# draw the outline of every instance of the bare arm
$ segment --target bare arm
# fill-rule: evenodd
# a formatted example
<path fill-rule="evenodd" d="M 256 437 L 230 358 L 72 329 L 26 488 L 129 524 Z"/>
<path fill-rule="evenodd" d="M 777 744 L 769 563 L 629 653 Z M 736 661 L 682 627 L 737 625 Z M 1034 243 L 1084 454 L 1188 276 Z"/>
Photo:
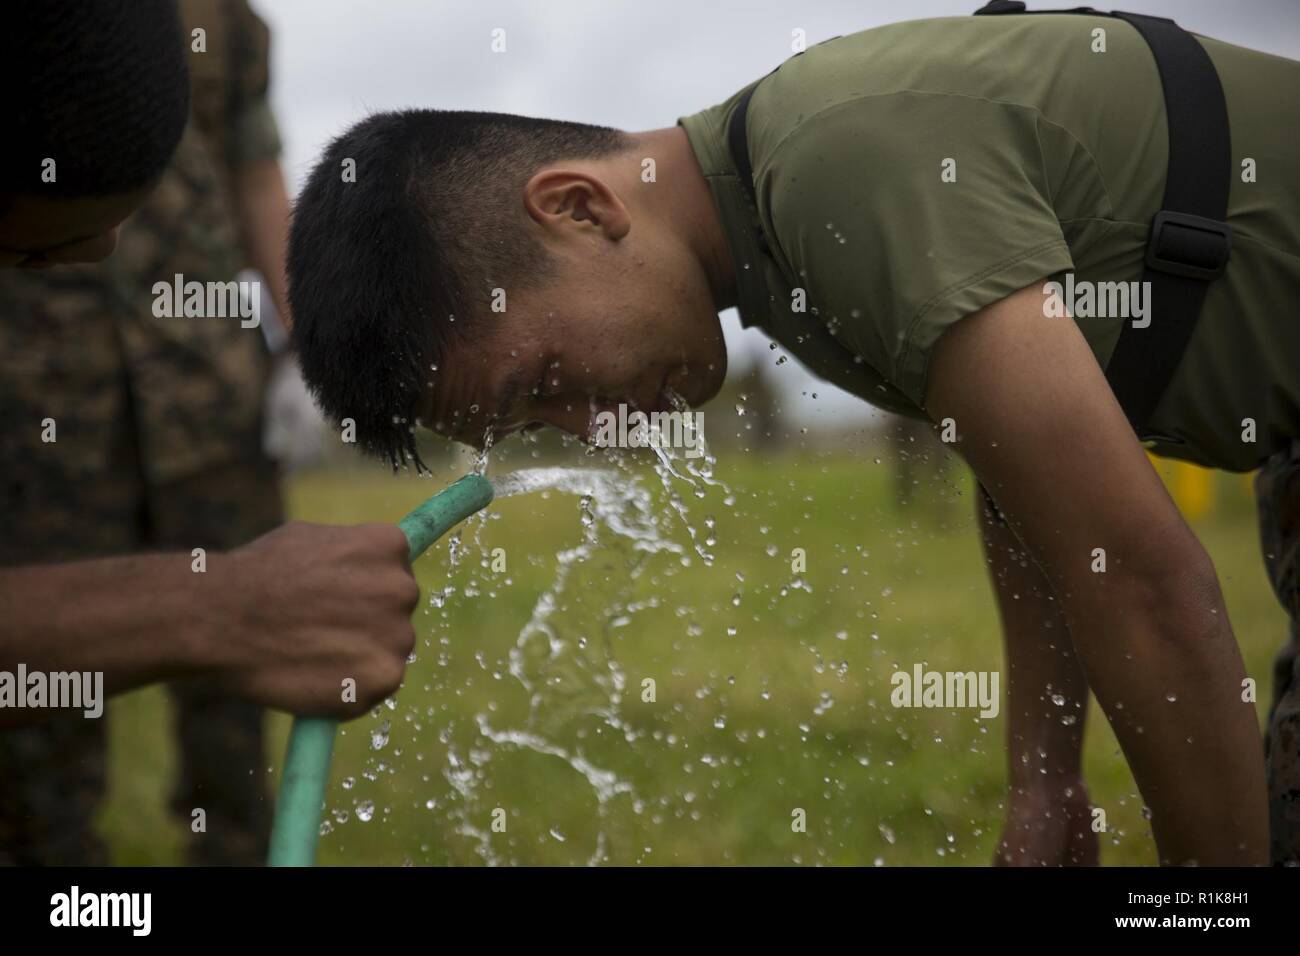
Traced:
<path fill-rule="evenodd" d="M 30 670 L 103 672 L 105 692 L 110 695 L 158 680 L 186 676 L 202 671 L 208 663 L 206 647 L 211 643 L 210 629 L 218 622 L 206 608 L 208 590 L 190 570 L 188 555 L 177 554 L 122 557 L 55 565 L 12 568 L 0 572 L 0 669 L 12 672 L 22 663 Z M 0 727 L 41 717 L 40 713 L 0 708 Z"/>
<path fill-rule="evenodd" d="M 1058 597 L 1088 679 L 1121 744 L 1148 806 L 1162 862 L 1210 865 L 1264 864 L 1267 860 L 1266 798 L 1256 714 L 1239 697 L 1244 671 L 1211 561 L 1181 518 L 1131 430 L 1088 346 L 1071 320 L 1045 318 L 1041 289 L 1033 285 L 963 320 L 943 334 L 932 360 L 926 400 L 932 418 L 956 420 L 961 450 L 1046 575 Z M 1107 571 L 1093 573 L 1096 548 L 1104 549 Z"/>
<path fill-rule="evenodd" d="M 286 327 L 292 324 L 288 308 L 285 260 L 290 214 L 290 205 L 279 160 L 272 157 L 253 162 L 234 170 L 232 181 L 236 208 L 244 243 L 252 265 L 265 279 L 277 313 Z"/>
<path fill-rule="evenodd" d="M 205 572 L 195 573 L 188 553 L 137 556 L 0 570 L 0 670 L 15 673 L 20 663 L 30 672 L 100 672 L 108 696 L 159 680 L 201 675 L 216 679 L 234 694 L 295 713 L 356 717 L 397 688 L 414 639 L 409 618 L 420 593 L 408 567 L 406 538 L 395 526 L 373 525 L 346 528 L 291 523 L 229 554 L 209 554 Z M 0 727 L 41 720 L 49 711 L 0 706 Z M 341 690 L 344 678 L 356 680 L 355 702 L 344 701 Z"/>
<path fill-rule="evenodd" d="M 995 861 L 1000 865 L 1028 866 L 1095 865 L 1098 861 L 1098 841 L 1091 828 L 1089 800 L 1083 778 L 1082 755 L 1088 688 L 1060 606 L 1048 582 L 1009 527 L 993 515 L 979 493 L 976 497 L 977 519 L 1002 624 L 1007 667 L 1008 797 L 1007 818 Z"/>

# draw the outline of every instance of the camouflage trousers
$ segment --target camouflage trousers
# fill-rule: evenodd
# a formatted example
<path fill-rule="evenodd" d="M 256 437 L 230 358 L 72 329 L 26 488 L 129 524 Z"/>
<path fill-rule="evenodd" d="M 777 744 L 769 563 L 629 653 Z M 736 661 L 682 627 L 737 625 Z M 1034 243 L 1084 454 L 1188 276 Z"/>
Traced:
<path fill-rule="evenodd" d="M 1270 810 L 1271 856 L 1275 865 L 1300 865 L 1300 635 L 1297 624 L 1300 619 L 1300 441 L 1294 442 L 1290 450 L 1275 454 L 1260 471 L 1256 479 L 1262 549 L 1269 576 L 1277 596 L 1290 617 L 1289 639 L 1274 661 L 1274 690 L 1265 742 Z"/>
<path fill-rule="evenodd" d="M 109 861 L 94 821 L 106 790 L 107 713 L 97 721 L 70 714 L 0 734 L 0 865 L 106 865 Z M 187 855 L 191 865 L 257 865 L 265 860 L 270 824 L 270 800 L 264 784 L 263 712 L 261 707 L 216 693 L 200 681 L 170 685 L 179 753 L 178 771 L 170 808 L 189 833 L 193 808 L 205 809 L 206 832 L 191 834 Z M 151 491 L 146 502 L 140 502 L 144 526 L 134 548 L 129 548 L 124 525 L 121 546 L 102 553 L 153 548 L 227 548 L 267 531 L 281 520 L 277 479 L 268 462 L 215 469 L 198 478 Z M 112 489 L 100 488 L 96 498 L 112 498 Z"/>
<path fill-rule="evenodd" d="M 21 465 L 6 467 L 7 494 L 0 494 L 0 518 L 7 532 L 0 544 L 0 564 L 37 563 L 151 550 L 234 547 L 270 529 L 281 521 L 281 500 L 275 467 L 251 448 L 247 460 L 209 467 L 196 476 L 146 486 L 134 452 L 130 414 L 101 422 L 112 434 L 112 451 L 105 473 L 67 483 L 56 472 L 26 473 Z M 178 773 L 169 807 L 188 833 L 187 862 L 193 865 L 257 865 L 264 861 L 269 837 L 271 803 L 266 790 L 262 708 L 218 694 L 198 681 L 169 686 L 179 750 Z M 110 861 L 94 822 L 106 791 L 107 723 L 110 711 L 97 720 L 71 715 L 0 733 L 0 865 L 105 865 Z M 191 833 L 191 811 L 201 807 L 206 812 L 206 832 Z"/>

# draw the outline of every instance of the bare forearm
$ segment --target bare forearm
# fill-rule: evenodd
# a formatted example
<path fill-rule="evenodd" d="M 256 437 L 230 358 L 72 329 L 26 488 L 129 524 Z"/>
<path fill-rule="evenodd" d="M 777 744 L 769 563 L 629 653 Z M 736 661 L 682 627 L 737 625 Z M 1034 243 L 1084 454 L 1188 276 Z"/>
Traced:
<path fill-rule="evenodd" d="M 288 323 L 287 286 L 285 271 L 285 252 L 289 225 L 290 205 L 280 164 L 277 158 L 269 158 L 252 163 L 237 170 L 234 176 L 235 199 L 244 241 L 252 266 L 264 277 L 277 312 L 283 322 Z"/>
<path fill-rule="evenodd" d="M 1152 816 L 1152 825 L 1164 863 L 1239 866 L 1267 862 L 1266 795 L 1257 721 L 1253 706 L 1241 700 L 1244 669 L 1217 585 L 1210 589 L 1202 582 L 1183 589 L 1174 584 L 1150 586 L 1069 616 L 1069 624 L 1091 685 L 1124 750 Z"/>
<path fill-rule="evenodd" d="M 420 597 L 409 563 L 409 542 L 398 527 L 386 524 L 337 527 L 291 522 L 231 552 L 208 553 L 201 571 L 188 553 L 138 556 L 0 571 L 0 670 L 12 671 L 21 663 L 29 672 L 101 672 L 104 691 L 110 695 L 155 681 L 202 675 L 230 694 L 293 713 L 348 718 L 359 716 L 396 690 L 415 641 L 410 617 Z M 49 711 L 0 706 L 0 726 L 36 719 Z"/>
<path fill-rule="evenodd" d="M 1088 689 L 1083 669 L 1076 655 L 1063 612 L 1045 577 L 1008 526 L 991 515 L 977 494 L 977 518 L 1002 625 L 1008 675 L 1007 690 L 1008 778 L 1013 793 L 1046 788 L 1056 792 L 1078 786 L 1082 776 L 1081 762 Z"/>
<path fill-rule="evenodd" d="M 11 568 L 0 572 L 0 670 L 13 672 L 20 663 L 30 671 L 102 672 L 105 692 L 113 695 L 154 681 L 198 673 L 207 666 L 215 610 L 204 585 L 204 575 L 193 573 L 188 553 L 114 558 L 57 565 Z M 39 718 L 40 714 L 27 709 L 0 708 L 0 727 Z"/>
<path fill-rule="evenodd" d="M 962 452 L 1052 583 L 1090 685 L 1114 727 L 1149 807 L 1162 858 L 1173 863 L 1195 860 L 1203 865 L 1265 862 L 1267 853 L 1267 821 L 1261 749 L 1253 709 L 1239 700 L 1243 668 L 1231 635 L 1213 567 L 1155 473 L 1077 324 L 1044 319 L 1044 287 L 1033 284 L 964 319 L 944 334 L 931 361 L 926 407 L 933 419 L 958 422 Z"/>

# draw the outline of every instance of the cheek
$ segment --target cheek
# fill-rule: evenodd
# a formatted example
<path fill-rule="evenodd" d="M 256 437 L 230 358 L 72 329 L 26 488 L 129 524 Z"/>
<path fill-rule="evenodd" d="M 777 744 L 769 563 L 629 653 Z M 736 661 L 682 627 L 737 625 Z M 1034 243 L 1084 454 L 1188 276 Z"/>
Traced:
<path fill-rule="evenodd" d="M 616 307 L 592 326 L 593 332 L 580 339 L 570 339 L 570 351 L 578 354 L 577 373 L 567 384 L 598 391 L 613 385 L 626 383 L 631 375 L 659 354 L 662 322 L 644 303 L 631 303 Z"/>

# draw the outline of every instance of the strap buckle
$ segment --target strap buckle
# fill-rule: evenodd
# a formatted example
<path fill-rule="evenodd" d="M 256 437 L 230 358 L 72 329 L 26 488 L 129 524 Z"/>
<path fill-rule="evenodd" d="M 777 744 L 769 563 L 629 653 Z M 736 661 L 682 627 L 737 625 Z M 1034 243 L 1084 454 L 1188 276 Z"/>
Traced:
<path fill-rule="evenodd" d="M 1231 227 L 1224 222 L 1190 214 L 1161 209 L 1153 219 L 1145 260 L 1149 269 L 1184 277 L 1210 281 L 1222 275 L 1229 258 L 1232 241 Z"/>

